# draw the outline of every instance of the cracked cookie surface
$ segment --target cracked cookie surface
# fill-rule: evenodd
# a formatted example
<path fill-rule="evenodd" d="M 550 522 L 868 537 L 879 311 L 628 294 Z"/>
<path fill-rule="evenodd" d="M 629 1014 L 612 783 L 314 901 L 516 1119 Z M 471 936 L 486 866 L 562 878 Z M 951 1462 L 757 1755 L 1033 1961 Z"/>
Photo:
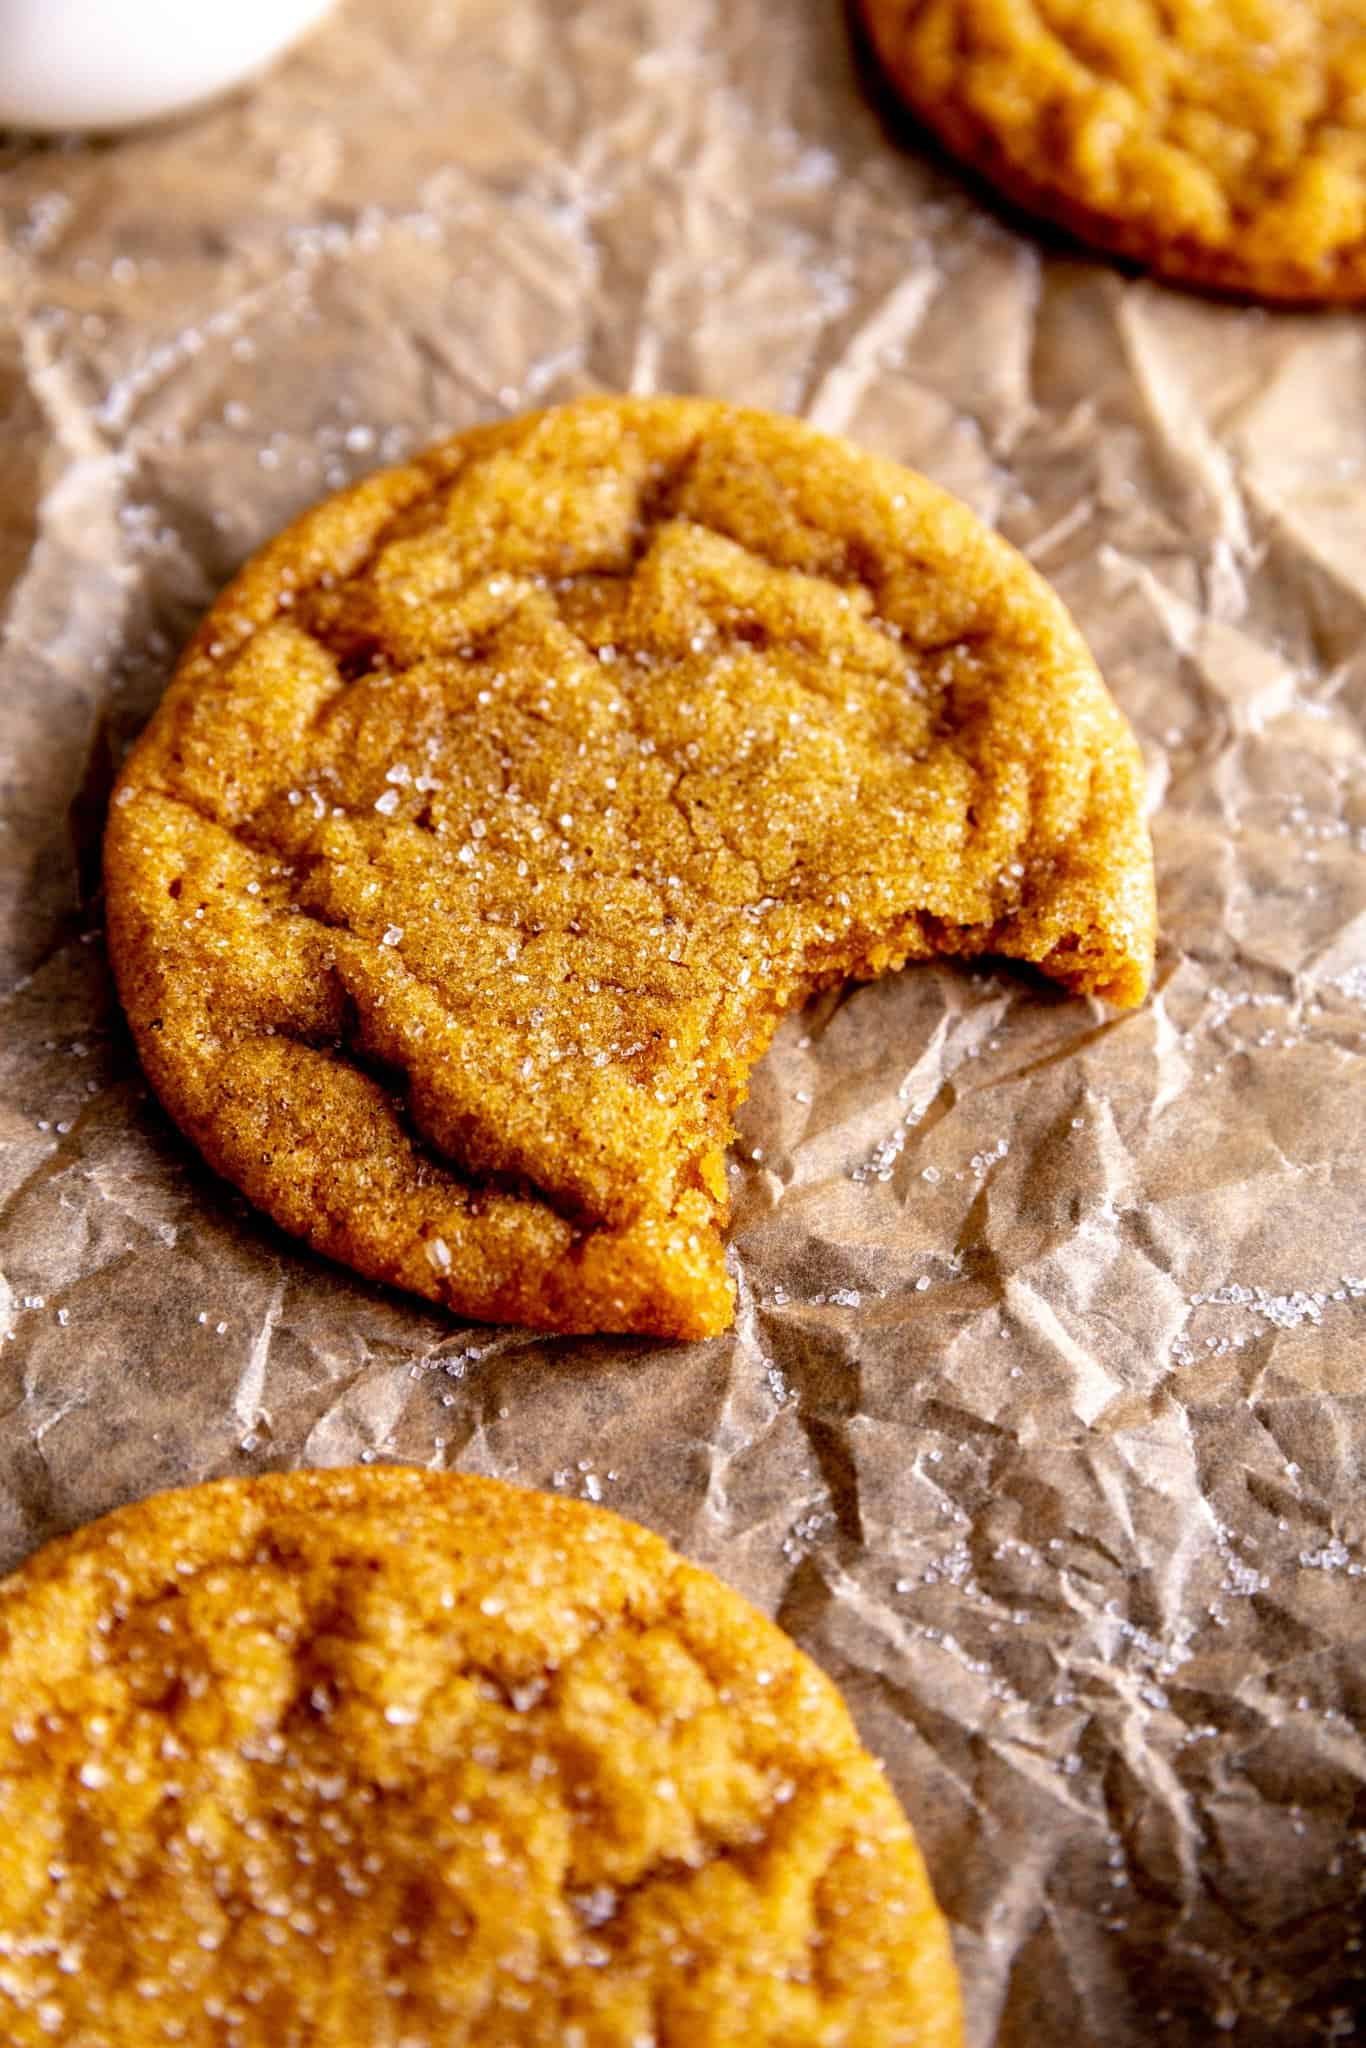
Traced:
<path fill-rule="evenodd" d="M 380 1467 L 216 1482 L 129 1507 L 46 1549 L 0 1588 L 0 2032 L 12 2048 L 155 2048 L 643 2048 L 818 2048 L 951 2048 L 961 2040 L 952 1952 L 909 1827 L 831 1685 L 780 1631 L 719 1582 L 606 1510 L 481 1479 Z"/>
<path fill-rule="evenodd" d="M 1153 948 L 1153 883 L 1136 746 L 1064 611 L 1019 555 L 926 481 L 796 423 L 700 400 L 592 400 L 458 437 L 319 506 L 253 560 L 208 615 L 115 789 L 105 853 L 111 954 L 141 1057 L 164 1103 L 213 1164 L 286 1228 L 360 1270 L 481 1318 L 700 1337 L 728 1324 L 724 1151 L 747 1076 L 782 1013 L 815 988 L 938 953 L 1003 954 L 1119 1003 L 1142 997 Z"/>
<path fill-rule="evenodd" d="M 1080 235 L 1178 280 L 1272 299 L 1318 301 L 1366 297 L 1366 19 L 1357 0 L 1118 0 L 1099 8 L 1090 0 L 859 0 L 873 46 L 897 91 L 949 149 L 977 167 L 1011 199 Z"/>

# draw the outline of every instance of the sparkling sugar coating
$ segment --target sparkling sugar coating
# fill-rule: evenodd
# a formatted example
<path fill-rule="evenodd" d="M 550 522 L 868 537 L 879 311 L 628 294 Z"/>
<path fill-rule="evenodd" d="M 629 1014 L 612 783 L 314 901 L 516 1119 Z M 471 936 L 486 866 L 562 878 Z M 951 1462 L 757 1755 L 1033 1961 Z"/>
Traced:
<path fill-rule="evenodd" d="M 0 1588 L 0 2035 L 11 2048 L 467 2048 L 730 2048 L 740 2040 L 786 2048 L 952 2048 L 961 2040 L 952 1952 L 907 1823 L 829 1682 L 770 1622 L 648 1533 L 600 1509 L 487 1481 L 380 1467 L 213 1483 L 128 1508 L 45 1550 Z"/>
<path fill-rule="evenodd" d="M 590 401 L 460 436 L 317 507 L 251 562 L 207 617 L 115 791 L 105 855 L 111 953 L 140 1054 L 163 1101 L 212 1163 L 287 1229 L 354 1267 L 476 1316 L 559 1327 L 707 1336 L 730 1322 L 724 1152 L 747 1077 L 782 1012 L 817 987 L 938 953 L 1007 955 L 1122 1004 L 1142 998 L 1153 952 L 1153 885 L 1137 747 L 1060 604 L 1016 553 L 926 481 L 791 421 L 695 400 Z"/>
<path fill-rule="evenodd" d="M 1068 0 L 860 0 L 872 40 L 893 82 L 929 127 L 1012 198 L 1080 234 L 1181 280 L 1278 299 L 1356 299 L 1366 296 L 1366 17 L 1356 0 Z"/>

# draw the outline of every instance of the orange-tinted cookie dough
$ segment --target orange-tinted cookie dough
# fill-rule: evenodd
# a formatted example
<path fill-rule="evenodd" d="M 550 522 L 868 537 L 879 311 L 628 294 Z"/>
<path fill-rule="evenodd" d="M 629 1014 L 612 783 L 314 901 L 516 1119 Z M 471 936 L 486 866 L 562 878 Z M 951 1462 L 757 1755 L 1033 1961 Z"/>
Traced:
<path fill-rule="evenodd" d="M 105 853 L 111 954 L 140 1054 L 163 1102 L 212 1163 L 287 1229 L 354 1267 L 473 1315 L 557 1327 L 703 1336 L 726 1327 L 733 1308 L 720 1231 L 733 1111 L 780 1014 L 816 987 L 936 954 L 1003 954 L 1122 1004 L 1143 996 L 1153 949 L 1153 885 L 1137 748 L 1062 606 L 1014 551 L 926 481 L 794 422 L 699 400 L 595 400 L 464 435 L 325 502 L 254 558 L 209 614 L 116 788 Z"/>
<path fill-rule="evenodd" d="M 0 1588 L 0 2038 L 14 2048 L 737 2048 L 958 2048 L 958 1994 L 948 1937 L 908 1825 L 828 1680 L 770 1622 L 648 1533 L 600 1509 L 479 1479 L 381 1467 L 220 1482 L 147 1500 L 48 1547 Z"/>
<path fill-rule="evenodd" d="M 1366 16 L 1357 0 L 1007 0 L 859 0 L 873 45 L 898 92 L 942 141 L 1020 204 L 1176 280 L 1275 300 L 1352 300 L 1366 296 Z"/>

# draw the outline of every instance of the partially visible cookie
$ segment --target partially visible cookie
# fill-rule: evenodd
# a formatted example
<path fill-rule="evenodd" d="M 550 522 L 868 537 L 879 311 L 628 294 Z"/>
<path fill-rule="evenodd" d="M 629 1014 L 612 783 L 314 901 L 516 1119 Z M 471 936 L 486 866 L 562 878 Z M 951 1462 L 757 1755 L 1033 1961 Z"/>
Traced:
<path fill-rule="evenodd" d="M 433 1297 L 462 1314 L 563 1328 L 707 1336 L 730 1322 L 724 1152 L 749 1073 L 783 1012 L 815 988 L 937 954 L 1002 954 L 1121 1004 L 1142 997 L 1153 956 L 1153 880 L 1137 748 L 1061 604 L 1017 554 L 929 482 L 794 422 L 698 400 L 606 399 L 471 432 L 327 501 L 258 555 L 210 612 L 115 790 L 105 852 L 110 952 L 140 1055 L 164 1103 L 212 1163 L 287 1229 L 370 1275 Z"/>
<path fill-rule="evenodd" d="M 48 1547 L 0 1587 L 0 2039 L 19 2048 L 680 2048 L 957 2048 L 961 2030 L 952 1949 L 909 1827 L 830 1683 L 772 1623 L 650 1534 L 600 1509 L 486 1480 L 380 1467 L 219 1482 L 147 1500 Z"/>
<path fill-rule="evenodd" d="M 898 93 L 950 150 L 977 168 L 1011 200 L 1172 279 L 1276 301 L 1356 300 L 1366 295 L 1366 14 L 1356 0 L 1106 0 L 858 0 L 874 47 Z"/>

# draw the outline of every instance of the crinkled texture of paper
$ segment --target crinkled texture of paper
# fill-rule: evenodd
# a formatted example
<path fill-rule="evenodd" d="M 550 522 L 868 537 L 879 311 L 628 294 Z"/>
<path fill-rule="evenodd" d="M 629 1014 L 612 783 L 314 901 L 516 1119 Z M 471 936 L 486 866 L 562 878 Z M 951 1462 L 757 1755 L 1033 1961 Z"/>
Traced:
<path fill-rule="evenodd" d="M 194 118 L 112 142 L 5 147 L 0 158 L 0 537 L 4 984 L 0 1562 L 130 1497 L 213 1474 L 384 1457 L 491 1472 L 599 1498 L 661 1531 L 773 1611 L 838 1679 L 914 1818 L 960 1945 L 974 2048 L 1274 2046 L 1366 2040 L 1366 324 L 1359 315 L 1261 313 L 1162 290 L 1007 226 L 875 103 L 836 0 L 354 0 L 265 82 Z M 325 1266 L 279 1236 L 205 1170 L 147 1095 L 117 1013 L 101 944 L 97 837 L 114 764 L 162 689 L 179 640 L 234 565 L 303 503 L 450 428 L 592 389 L 696 390 L 797 412 L 922 469 L 972 502 L 1058 583 L 1141 737 L 1150 768 L 1164 941 L 1151 1004 L 1120 1017 L 1004 976 L 921 967 L 793 1017 L 758 1074 L 734 1160 L 737 1330 L 694 1349 L 464 1327 Z"/>

